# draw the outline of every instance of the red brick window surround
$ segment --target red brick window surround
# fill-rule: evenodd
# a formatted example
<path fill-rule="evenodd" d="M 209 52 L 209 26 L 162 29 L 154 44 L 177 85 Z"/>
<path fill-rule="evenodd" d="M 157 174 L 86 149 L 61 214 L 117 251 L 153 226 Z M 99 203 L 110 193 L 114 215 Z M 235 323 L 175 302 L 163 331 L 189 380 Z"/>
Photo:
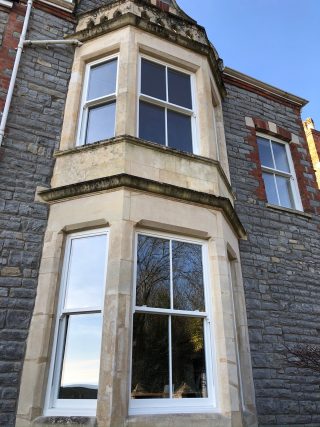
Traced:
<path fill-rule="evenodd" d="M 298 136 L 272 122 L 257 118 L 245 117 L 247 130 L 250 132 L 247 138 L 248 144 L 253 148 L 248 157 L 254 166 L 250 174 L 256 178 L 258 185 L 255 194 L 259 200 L 267 202 L 267 198 L 265 186 L 263 178 L 263 172 L 260 160 L 257 138 L 257 133 L 261 133 L 267 137 L 273 137 L 288 143 L 291 155 L 296 178 L 296 183 L 299 190 L 303 210 L 308 213 L 315 212 L 311 205 L 310 200 L 314 197 L 313 193 L 309 191 L 310 187 L 310 174 L 314 175 L 311 164 L 306 167 L 306 157 L 303 150 L 298 148 L 307 148 L 305 141 Z M 316 188 L 315 178 L 311 183 Z M 320 196 L 317 193 L 317 198 Z"/>

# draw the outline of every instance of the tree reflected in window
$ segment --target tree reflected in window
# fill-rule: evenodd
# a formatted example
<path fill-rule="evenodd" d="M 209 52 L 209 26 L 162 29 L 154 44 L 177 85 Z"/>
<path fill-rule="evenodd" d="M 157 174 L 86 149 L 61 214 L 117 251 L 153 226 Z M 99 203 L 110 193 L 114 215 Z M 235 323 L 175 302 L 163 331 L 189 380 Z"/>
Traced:
<path fill-rule="evenodd" d="M 207 316 L 205 305 L 202 251 L 202 245 L 176 240 L 138 234 L 137 255 L 136 305 L 135 309 L 133 327 L 132 380 L 131 395 L 133 399 L 163 399 L 204 398 L 208 397 L 206 372 L 205 339 L 204 323 Z"/>

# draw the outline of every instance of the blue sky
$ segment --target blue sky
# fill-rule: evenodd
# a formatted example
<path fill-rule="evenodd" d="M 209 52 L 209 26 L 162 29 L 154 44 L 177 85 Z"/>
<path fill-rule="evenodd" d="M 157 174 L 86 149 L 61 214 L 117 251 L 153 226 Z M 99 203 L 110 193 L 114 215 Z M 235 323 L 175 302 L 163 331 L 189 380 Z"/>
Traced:
<path fill-rule="evenodd" d="M 309 100 L 309 104 L 303 109 L 302 118 L 312 117 L 315 122 L 316 128 L 320 130 L 320 37 L 319 33 L 320 21 L 320 0 L 177 0 L 181 8 L 206 28 L 208 36 L 226 65 L 258 79 Z"/>

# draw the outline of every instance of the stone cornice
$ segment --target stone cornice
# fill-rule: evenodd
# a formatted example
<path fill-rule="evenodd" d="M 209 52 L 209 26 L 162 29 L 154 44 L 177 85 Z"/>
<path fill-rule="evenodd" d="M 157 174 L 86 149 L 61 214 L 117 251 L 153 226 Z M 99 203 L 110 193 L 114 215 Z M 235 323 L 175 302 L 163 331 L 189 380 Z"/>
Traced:
<path fill-rule="evenodd" d="M 180 34 L 176 31 L 169 29 L 162 25 L 152 22 L 147 19 L 130 12 L 128 12 L 107 20 L 102 20 L 98 23 L 80 30 L 66 37 L 67 38 L 75 38 L 82 42 L 86 42 L 95 38 L 127 26 L 133 26 L 147 32 L 167 40 L 168 41 L 207 57 L 210 65 L 211 70 L 217 84 L 221 97 L 226 97 L 226 91 L 222 77 L 219 61 L 216 57 L 216 53 L 208 40 L 204 29 L 197 25 L 196 27 L 202 31 L 205 43 L 193 39 Z M 182 18 L 171 15 L 171 18 L 184 22 Z"/>
<path fill-rule="evenodd" d="M 67 150 L 59 151 L 55 151 L 54 157 L 58 157 L 76 154 L 86 151 L 96 150 L 103 146 L 108 146 L 125 142 L 131 144 L 139 146 L 143 146 L 149 149 L 170 155 L 178 156 L 180 158 L 184 158 L 193 161 L 213 165 L 217 168 L 221 178 L 223 181 L 232 198 L 235 199 L 235 195 L 229 180 L 224 171 L 219 161 L 206 157 L 182 151 L 138 138 L 128 135 L 120 135 L 106 140 L 91 144 L 74 147 Z"/>
<path fill-rule="evenodd" d="M 108 191 L 120 188 L 126 188 L 161 196 L 176 199 L 181 201 L 199 205 L 210 208 L 221 210 L 239 238 L 246 238 L 246 233 L 244 228 L 229 199 L 224 197 L 220 197 L 210 194 L 196 191 L 169 184 L 159 182 L 127 174 L 120 174 L 78 183 L 51 189 L 42 190 L 38 194 L 44 202 L 52 203 L 75 197 L 79 197 L 95 193 Z"/>

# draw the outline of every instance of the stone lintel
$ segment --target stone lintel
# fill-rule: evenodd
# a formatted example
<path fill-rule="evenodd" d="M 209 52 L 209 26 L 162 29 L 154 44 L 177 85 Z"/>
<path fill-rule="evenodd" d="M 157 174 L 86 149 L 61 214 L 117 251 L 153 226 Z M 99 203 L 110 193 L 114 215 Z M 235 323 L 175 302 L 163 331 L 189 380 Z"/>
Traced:
<path fill-rule="evenodd" d="M 135 225 L 139 228 L 140 227 L 144 229 L 149 229 L 155 231 L 166 232 L 197 238 L 204 240 L 208 240 L 210 237 L 209 233 L 201 231 L 197 229 L 193 229 L 184 227 L 179 227 L 166 224 L 158 222 L 146 220 L 141 220 Z"/>
<path fill-rule="evenodd" d="M 214 209 L 221 210 L 239 238 L 246 238 L 246 232 L 229 199 L 224 197 L 221 197 L 184 188 L 169 184 L 159 182 L 127 174 L 119 174 L 108 177 L 105 177 L 51 189 L 41 191 L 39 195 L 45 202 L 52 203 L 64 200 L 65 199 L 77 197 L 94 193 L 108 191 L 123 187 L 153 194 L 199 205 Z"/>

